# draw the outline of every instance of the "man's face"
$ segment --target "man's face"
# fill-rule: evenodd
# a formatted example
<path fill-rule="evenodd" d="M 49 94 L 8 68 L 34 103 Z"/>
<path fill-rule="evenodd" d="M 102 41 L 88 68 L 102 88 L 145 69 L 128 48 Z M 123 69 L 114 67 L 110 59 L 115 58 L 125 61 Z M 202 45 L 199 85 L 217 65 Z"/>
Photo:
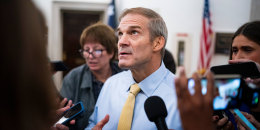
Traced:
<path fill-rule="evenodd" d="M 149 31 L 148 26 L 149 19 L 141 15 L 137 14 L 128 14 L 122 18 L 117 31 L 118 33 L 118 47 L 119 51 L 118 55 L 119 63 L 119 67 L 124 68 L 132 69 L 146 67 L 151 62 L 153 51 L 153 46 L 150 40 L 150 35 Z"/>

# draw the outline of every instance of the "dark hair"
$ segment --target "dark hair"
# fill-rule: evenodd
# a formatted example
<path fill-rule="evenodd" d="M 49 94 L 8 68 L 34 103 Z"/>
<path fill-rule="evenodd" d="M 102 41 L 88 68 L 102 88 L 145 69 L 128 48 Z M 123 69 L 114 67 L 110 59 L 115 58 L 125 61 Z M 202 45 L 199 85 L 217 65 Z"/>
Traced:
<path fill-rule="evenodd" d="M 1 61 L 0 68 L 0 73 L 1 91 L 0 95 L 1 101 L 1 109 L 0 113 L 1 117 L 0 122 L 0 129 L 17 130 L 33 130 L 31 129 L 44 130 L 49 129 L 54 123 L 53 117 L 57 108 L 55 100 L 55 88 L 48 66 L 49 62 L 47 58 L 46 49 L 47 48 L 46 35 L 47 31 L 42 14 L 38 11 L 31 1 L 27 0 L 5 0 L 0 2 L 0 15 L 1 19 L 0 23 L 1 27 L 1 40 L 2 40 L 0 52 L 0 57 Z"/>
<path fill-rule="evenodd" d="M 117 45 L 117 39 L 114 30 L 110 27 L 109 26 L 102 23 L 96 23 L 92 25 L 85 28 L 82 33 L 80 39 L 80 44 L 82 48 L 87 41 L 92 42 L 98 42 L 105 47 L 107 52 L 110 54 L 115 53 L 110 61 L 112 61 L 116 59 L 117 53 L 118 52 Z"/>
<path fill-rule="evenodd" d="M 173 73 L 175 74 L 176 70 L 176 67 L 174 58 L 170 51 L 169 52 L 166 48 L 165 50 L 165 52 L 164 56 L 163 61 L 167 69 L 168 69 Z"/>
<path fill-rule="evenodd" d="M 138 14 L 143 16 L 149 19 L 148 27 L 150 35 L 150 41 L 153 41 L 156 37 L 161 36 L 163 36 L 165 40 L 165 43 L 163 49 L 161 51 L 162 58 L 164 55 L 165 47 L 167 42 L 168 32 L 166 25 L 163 19 L 159 14 L 152 10 L 147 8 L 137 7 L 138 8 L 133 8 L 127 9 L 121 14 L 119 18 L 119 22 L 120 22 L 122 18 L 128 14 Z"/>
<path fill-rule="evenodd" d="M 250 40 L 258 44 L 259 46 L 260 44 L 260 21 L 252 21 L 254 22 L 250 22 L 246 23 L 240 27 L 239 28 L 234 34 L 232 38 L 232 42 L 230 52 L 230 60 L 232 57 L 232 45 L 234 40 L 237 36 L 242 35 L 249 39 Z"/>

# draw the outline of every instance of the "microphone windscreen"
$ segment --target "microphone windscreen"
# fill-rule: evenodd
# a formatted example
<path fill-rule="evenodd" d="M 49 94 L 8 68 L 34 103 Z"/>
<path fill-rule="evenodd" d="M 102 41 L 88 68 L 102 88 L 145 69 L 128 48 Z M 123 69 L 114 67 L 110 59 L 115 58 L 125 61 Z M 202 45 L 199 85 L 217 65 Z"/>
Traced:
<path fill-rule="evenodd" d="M 153 122 L 160 117 L 165 118 L 167 115 L 167 110 L 164 102 L 160 97 L 156 96 L 152 96 L 147 99 L 146 100 L 144 106 L 146 114 L 149 120 Z"/>

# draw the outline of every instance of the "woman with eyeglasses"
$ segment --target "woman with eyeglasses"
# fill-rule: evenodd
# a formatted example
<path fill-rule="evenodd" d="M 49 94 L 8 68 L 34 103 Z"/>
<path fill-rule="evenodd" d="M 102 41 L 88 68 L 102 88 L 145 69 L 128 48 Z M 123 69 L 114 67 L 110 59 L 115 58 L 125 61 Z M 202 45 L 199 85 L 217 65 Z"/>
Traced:
<path fill-rule="evenodd" d="M 81 49 L 79 51 L 85 60 L 86 64 L 77 67 L 69 72 L 64 78 L 62 87 L 60 92 L 62 96 L 71 100 L 75 103 L 82 101 L 84 105 L 85 109 L 84 115 L 77 120 L 75 125 L 70 127 L 70 129 L 75 129 L 79 130 L 83 129 L 88 125 L 88 121 L 89 117 L 92 113 L 99 94 L 104 82 L 111 76 L 117 73 L 123 71 L 120 69 L 115 61 L 117 54 L 118 50 L 117 49 L 117 39 L 113 29 L 106 25 L 101 23 L 96 23 L 84 29 L 81 35 L 80 40 Z"/>

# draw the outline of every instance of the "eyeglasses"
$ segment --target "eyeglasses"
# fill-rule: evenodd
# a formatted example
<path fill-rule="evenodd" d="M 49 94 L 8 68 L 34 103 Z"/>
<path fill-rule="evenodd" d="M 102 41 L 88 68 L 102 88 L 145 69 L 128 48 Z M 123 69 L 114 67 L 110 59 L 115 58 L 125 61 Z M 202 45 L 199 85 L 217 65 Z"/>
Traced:
<path fill-rule="evenodd" d="M 94 58 L 98 58 L 102 56 L 102 51 L 104 51 L 104 49 L 98 49 L 91 52 L 88 50 L 80 49 L 79 51 L 84 58 L 89 58 L 90 54 L 91 56 L 91 53 Z"/>

